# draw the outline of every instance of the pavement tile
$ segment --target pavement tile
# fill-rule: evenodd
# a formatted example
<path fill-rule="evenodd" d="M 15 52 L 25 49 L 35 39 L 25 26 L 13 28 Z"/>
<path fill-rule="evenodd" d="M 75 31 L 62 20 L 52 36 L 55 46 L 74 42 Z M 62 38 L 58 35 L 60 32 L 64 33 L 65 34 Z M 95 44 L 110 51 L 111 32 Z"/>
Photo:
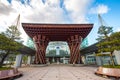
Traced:
<path fill-rule="evenodd" d="M 101 77 L 94 74 L 94 73 L 97 68 L 98 67 L 91 67 L 87 66 L 83 67 L 74 67 L 66 65 L 53 65 L 51 66 L 52 65 L 45 67 L 33 67 L 19 68 L 20 69 L 18 70 L 23 72 L 23 76 L 19 78 L 15 79 L 18 80 L 109 80 L 111 79 L 103 78 Z"/>

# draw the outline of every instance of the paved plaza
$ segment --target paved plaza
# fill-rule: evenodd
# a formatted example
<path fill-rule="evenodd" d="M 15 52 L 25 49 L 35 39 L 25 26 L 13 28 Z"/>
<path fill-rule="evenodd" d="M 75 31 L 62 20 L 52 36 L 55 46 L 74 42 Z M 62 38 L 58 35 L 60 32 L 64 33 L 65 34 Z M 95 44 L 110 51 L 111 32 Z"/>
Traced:
<path fill-rule="evenodd" d="M 19 70 L 23 72 L 23 76 L 22 77 L 15 79 L 18 80 L 111 80 L 109 79 L 100 77 L 95 75 L 94 72 L 97 68 L 95 67 L 76 67 L 65 65 L 49 65 L 51 66 L 41 67 L 28 67 L 20 68 Z"/>

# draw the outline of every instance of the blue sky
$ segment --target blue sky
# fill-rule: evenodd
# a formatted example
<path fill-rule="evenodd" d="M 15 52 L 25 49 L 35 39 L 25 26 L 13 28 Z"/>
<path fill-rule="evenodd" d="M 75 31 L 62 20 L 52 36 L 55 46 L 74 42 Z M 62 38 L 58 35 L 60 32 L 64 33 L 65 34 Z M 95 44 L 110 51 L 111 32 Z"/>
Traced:
<path fill-rule="evenodd" d="M 98 20 L 98 13 L 101 14 L 101 15 L 104 20 L 106 24 L 104 25 L 112 26 L 114 31 L 120 31 L 120 9 L 120 4 L 119 6 L 120 0 L 1 0 L 0 3 L 0 31 L 4 31 L 8 26 L 16 22 L 15 21 L 15 20 L 19 13 L 21 16 L 21 23 L 24 22 L 42 23 L 65 23 L 70 24 L 77 23 L 75 24 L 88 23 L 93 23 L 94 25 L 93 29 L 92 30 L 88 36 L 88 40 L 89 44 L 90 45 L 96 42 L 97 34 L 98 29 L 100 24 Z M 22 36 L 25 41 L 26 41 L 27 35 L 25 37 L 25 33 L 21 27 L 20 30 L 22 32 Z"/>
<path fill-rule="evenodd" d="M 108 25 L 115 27 L 119 27 L 120 27 L 119 20 L 120 22 L 120 14 L 119 16 L 120 12 L 120 9 L 119 11 L 120 6 L 119 3 L 120 5 L 120 0 L 98 0 L 94 1 L 94 2 L 92 6 L 95 6 L 99 4 L 103 4 L 107 6 L 108 6 L 108 12 L 104 14 L 102 14 L 102 16 L 104 20 L 107 24 Z M 95 15 L 94 14 L 89 16 L 93 16 L 95 18 L 93 19 L 92 19 L 91 23 L 93 20 L 94 24 L 96 20 L 97 20 Z M 115 28 L 113 29 L 116 30 Z"/>
<path fill-rule="evenodd" d="M 95 7 L 96 6 L 100 4 L 106 5 L 108 8 L 108 12 L 107 12 L 103 14 L 101 14 L 102 17 L 105 23 L 105 25 L 113 27 L 113 31 L 116 32 L 116 31 L 120 31 L 120 9 L 119 11 L 120 7 L 120 4 L 119 6 L 120 0 L 96 0 L 96 2 L 95 0 L 91 6 Z M 99 25 L 100 25 L 100 21 L 99 23 L 97 14 L 88 14 L 89 17 L 92 17 L 92 19 L 90 19 L 90 22 L 94 23 L 94 27 L 92 31 L 91 30 L 91 35 L 90 33 L 88 37 L 89 39 L 89 44 L 91 44 L 97 41 L 94 39 L 99 35 L 95 34 L 97 33 Z M 93 41 L 91 41 L 92 38 Z"/>

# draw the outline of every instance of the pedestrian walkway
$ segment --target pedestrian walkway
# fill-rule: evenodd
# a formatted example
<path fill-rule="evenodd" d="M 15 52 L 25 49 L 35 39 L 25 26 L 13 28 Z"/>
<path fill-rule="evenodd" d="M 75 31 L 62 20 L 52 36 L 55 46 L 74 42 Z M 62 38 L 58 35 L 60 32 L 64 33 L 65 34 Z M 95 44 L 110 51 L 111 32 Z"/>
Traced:
<path fill-rule="evenodd" d="M 31 67 L 21 68 L 18 70 L 23 71 L 23 76 L 15 80 L 110 80 L 110 79 L 99 77 L 101 76 L 96 76 L 94 73 L 94 71 L 98 68 L 94 67 L 76 67 L 65 65 L 51 65 L 53 66 L 39 67 Z"/>

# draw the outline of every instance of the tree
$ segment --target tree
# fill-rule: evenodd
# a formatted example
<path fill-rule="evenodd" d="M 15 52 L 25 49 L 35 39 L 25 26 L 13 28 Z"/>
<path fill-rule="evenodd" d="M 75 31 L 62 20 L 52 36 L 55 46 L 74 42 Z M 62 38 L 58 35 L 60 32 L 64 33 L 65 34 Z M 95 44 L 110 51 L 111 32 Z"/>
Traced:
<path fill-rule="evenodd" d="M 99 35 L 97 39 L 99 43 L 98 42 L 98 46 L 97 44 L 100 54 L 101 52 L 105 52 L 103 49 L 107 47 L 108 47 L 107 42 L 111 41 L 109 39 L 109 35 L 112 34 L 113 30 L 112 31 L 112 27 L 108 27 L 101 25 L 98 30 L 98 33 Z M 113 61 L 112 55 L 110 55 L 111 61 L 112 59 L 112 64 L 114 64 L 114 59 Z M 107 52 L 109 52 L 108 50 Z"/>
<path fill-rule="evenodd" d="M 69 55 L 68 52 L 67 52 L 64 50 L 60 50 L 60 56 L 68 56 Z"/>
<path fill-rule="evenodd" d="M 15 41 L 22 43 L 24 41 L 21 41 L 21 37 L 20 36 L 21 34 L 18 30 L 16 26 L 12 25 L 13 26 L 9 26 L 7 30 L 4 32 L 1 33 L 3 34 L 7 37 Z"/>
<path fill-rule="evenodd" d="M 48 54 L 45 55 L 51 56 L 55 56 L 56 54 L 56 50 L 50 50 Z"/>
<path fill-rule="evenodd" d="M 18 52 L 18 48 L 19 50 L 22 46 L 19 35 L 20 35 L 20 32 L 18 31 L 16 26 L 10 26 L 6 31 L 6 32 L 1 33 L 0 36 L 0 49 L 1 53 L 0 54 L 1 54 L 0 67 L 2 67 L 4 61 L 9 54 L 17 54 Z M 16 42 L 17 41 L 19 42 Z"/>
<path fill-rule="evenodd" d="M 97 39 L 99 41 L 101 41 L 108 38 L 109 35 L 113 32 L 112 27 L 108 27 L 101 25 L 98 30 L 98 33 L 99 35 Z"/>
<path fill-rule="evenodd" d="M 105 24 L 105 22 L 100 15 L 99 13 L 98 16 L 98 17 L 101 25 L 98 30 L 98 33 L 99 35 L 97 39 L 99 43 L 98 43 L 97 47 L 98 45 L 99 52 L 109 52 L 109 50 L 104 51 L 105 48 L 109 48 L 110 46 L 107 44 L 110 42 L 109 35 L 110 35 L 114 32 L 113 31 L 112 27 L 108 26 L 105 26 L 104 22 Z M 112 57 L 112 55 L 110 55 L 111 61 L 112 59 L 112 63 L 114 66 L 114 61 Z"/>
<path fill-rule="evenodd" d="M 101 47 L 100 51 L 105 52 L 110 52 L 110 56 L 112 63 L 113 67 L 115 64 L 113 57 L 112 58 L 114 50 L 120 50 L 120 32 L 116 32 L 112 34 L 107 38 L 107 39 L 103 41 L 99 44 L 96 46 L 100 47 L 101 45 Z"/>
<path fill-rule="evenodd" d="M 100 23 L 100 28 L 99 26 L 98 33 L 99 35 L 97 39 L 99 41 L 101 41 L 107 38 L 108 38 L 108 37 L 113 31 L 112 27 L 110 26 L 106 26 L 106 24 L 104 20 L 101 16 L 102 15 L 98 14 L 98 19 Z"/>
<path fill-rule="evenodd" d="M 28 57 L 29 56 L 25 55 L 23 57 L 23 62 L 26 66 L 28 58 Z"/>

